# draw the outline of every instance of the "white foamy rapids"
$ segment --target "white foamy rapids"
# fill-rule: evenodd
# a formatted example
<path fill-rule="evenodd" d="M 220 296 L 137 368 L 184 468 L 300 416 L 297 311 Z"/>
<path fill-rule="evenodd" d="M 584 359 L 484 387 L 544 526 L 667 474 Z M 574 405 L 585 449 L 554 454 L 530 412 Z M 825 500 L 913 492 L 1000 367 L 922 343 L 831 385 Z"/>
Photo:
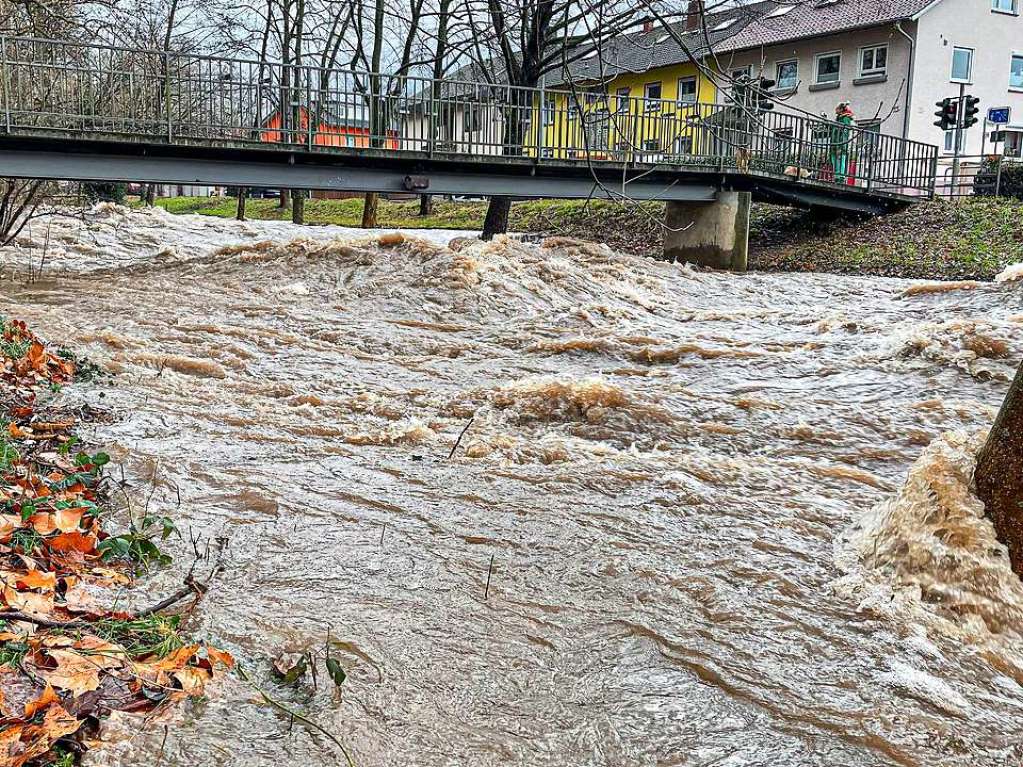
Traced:
<path fill-rule="evenodd" d="M 1023 279 L 1023 263 L 1015 263 L 1007 266 L 995 277 L 995 281 L 1000 283 L 1017 281 Z"/>
<path fill-rule="evenodd" d="M 1018 324 L 1012 321 L 955 319 L 941 322 L 906 323 L 889 335 L 882 336 L 875 359 L 936 362 L 957 368 L 976 378 L 1009 381 L 1014 375 L 1016 363 L 1023 349 L 1018 340 Z"/>
<path fill-rule="evenodd" d="M 1023 584 L 1011 569 L 1006 548 L 997 539 L 981 503 L 970 488 L 977 454 L 985 435 L 949 432 L 936 439 L 913 465 L 899 493 L 880 503 L 842 535 L 835 547 L 836 564 L 847 574 L 833 585 L 839 593 L 858 600 L 862 609 L 899 621 L 918 624 L 964 640 L 997 647 L 1011 654 L 1014 663 L 1023 669 Z"/>

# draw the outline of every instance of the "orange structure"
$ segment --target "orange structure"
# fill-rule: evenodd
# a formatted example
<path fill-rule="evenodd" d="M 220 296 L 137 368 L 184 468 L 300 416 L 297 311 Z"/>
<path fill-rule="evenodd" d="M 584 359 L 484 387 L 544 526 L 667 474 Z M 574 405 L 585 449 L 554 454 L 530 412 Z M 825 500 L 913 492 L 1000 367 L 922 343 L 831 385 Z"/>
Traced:
<path fill-rule="evenodd" d="M 312 139 L 313 145 L 335 147 L 370 147 L 371 137 L 367 121 L 352 118 L 334 122 L 330 119 L 335 116 L 328 114 L 315 128 Z M 276 111 L 265 121 L 261 135 L 261 140 L 270 143 L 285 143 L 281 111 Z M 308 110 L 302 106 L 299 110 L 298 126 L 289 130 L 295 134 L 291 143 L 308 143 L 310 120 Z M 383 144 L 384 148 L 398 149 L 397 131 L 391 129 L 386 131 L 386 139 Z"/>

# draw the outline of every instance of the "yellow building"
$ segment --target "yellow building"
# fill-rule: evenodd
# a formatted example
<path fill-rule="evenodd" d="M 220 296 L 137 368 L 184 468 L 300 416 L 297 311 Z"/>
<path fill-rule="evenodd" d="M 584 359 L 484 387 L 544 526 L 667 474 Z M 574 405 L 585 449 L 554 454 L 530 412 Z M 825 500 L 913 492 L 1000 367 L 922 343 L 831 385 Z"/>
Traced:
<path fill-rule="evenodd" d="M 716 86 L 694 63 L 688 61 L 649 69 L 641 72 L 626 72 L 607 79 L 603 84 L 587 82 L 552 88 L 545 98 L 542 133 L 537 137 L 535 109 L 531 120 L 530 133 L 525 142 L 530 155 L 535 155 L 538 143 L 541 157 L 556 159 L 577 159 L 585 153 L 591 159 L 623 160 L 625 154 L 642 159 L 683 157 L 692 152 L 693 126 L 701 113 L 718 98 Z"/>

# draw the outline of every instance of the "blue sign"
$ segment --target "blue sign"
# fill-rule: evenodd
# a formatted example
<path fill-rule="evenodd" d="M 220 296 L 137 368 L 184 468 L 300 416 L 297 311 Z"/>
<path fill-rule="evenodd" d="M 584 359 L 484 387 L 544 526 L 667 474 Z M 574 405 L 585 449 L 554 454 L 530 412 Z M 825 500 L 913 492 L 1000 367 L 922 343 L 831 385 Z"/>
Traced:
<path fill-rule="evenodd" d="M 998 107 L 996 108 L 989 108 L 987 119 L 990 124 L 1005 124 L 1009 123 L 1010 117 L 1010 107 Z"/>

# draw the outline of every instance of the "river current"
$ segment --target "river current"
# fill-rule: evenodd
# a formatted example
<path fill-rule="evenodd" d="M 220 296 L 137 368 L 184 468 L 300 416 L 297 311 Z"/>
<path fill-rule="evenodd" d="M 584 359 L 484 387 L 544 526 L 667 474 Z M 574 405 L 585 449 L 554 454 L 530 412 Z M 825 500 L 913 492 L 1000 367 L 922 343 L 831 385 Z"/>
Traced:
<path fill-rule="evenodd" d="M 969 487 L 974 455 L 1023 353 L 1023 281 L 947 285 L 851 276 L 712 273 L 631 256 L 573 240 L 479 242 L 453 233 L 376 233 L 269 222 L 242 223 L 101 205 L 86 214 L 36 220 L 16 247 L 2 248 L 1 312 L 24 319 L 49 340 L 70 345 L 116 375 L 108 385 L 74 387 L 116 415 L 89 435 L 123 463 L 136 496 L 176 518 L 186 535 L 169 543 L 177 563 L 145 586 L 155 595 L 174 589 L 190 559 L 189 533 L 229 539 L 227 564 L 188 627 L 232 652 L 260 683 L 346 741 L 357 765 L 739 766 L 1019 765 L 1023 758 L 1023 591 Z M 262 704 L 241 680 L 230 676 L 203 701 L 151 720 L 118 715 L 87 763 L 189 765 L 332 765 L 344 759 L 328 738 Z M 281 654 L 323 648 L 326 637 L 349 675 L 340 696 L 324 680 L 292 690 L 274 686 L 269 662 Z"/>

